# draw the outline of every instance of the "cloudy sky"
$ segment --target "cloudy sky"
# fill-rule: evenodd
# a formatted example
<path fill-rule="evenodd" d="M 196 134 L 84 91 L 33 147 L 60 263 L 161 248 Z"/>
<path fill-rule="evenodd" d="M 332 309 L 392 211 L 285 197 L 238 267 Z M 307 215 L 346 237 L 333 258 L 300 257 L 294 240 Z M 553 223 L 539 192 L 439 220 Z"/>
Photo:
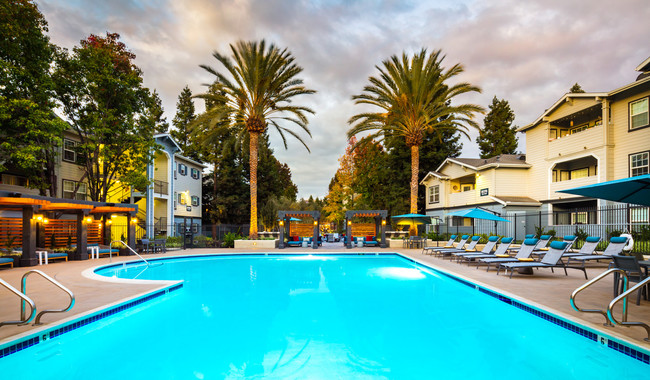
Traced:
<path fill-rule="evenodd" d="M 377 73 L 375 66 L 391 55 L 417 51 L 424 47 L 431 51 L 439 49 L 446 55 L 445 66 L 462 63 L 466 70 L 458 79 L 479 86 L 483 93 L 464 96 L 460 101 L 488 106 L 494 96 L 508 100 L 516 115 L 515 125 L 529 124 L 577 82 L 588 92 L 610 91 L 636 79 L 635 67 L 650 55 L 647 42 L 650 8 L 646 0 L 438 0 L 432 1 L 222 0 L 36 0 L 49 25 L 49 34 L 54 43 L 70 49 L 90 34 L 118 32 L 130 50 L 136 54 L 136 63 L 144 72 L 145 85 L 160 92 L 169 123 L 174 116 L 177 98 L 182 88 L 188 85 L 194 94 L 201 93 L 213 78 L 198 65 L 205 64 L 221 69 L 212 55 L 213 51 L 228 52 L 228 45 L 238 40 L 267 40 L 290 50 L 304 70 L 301 76 L 307 86 L 319 92 L 298 100 L 317 111 L 309 120 L 313 139 L 307 140 L 311 155 L 296 140 L 290 141 L 288 151 L 272 136 L 276 157 L 290 166 L 300 197 L 324 196 L 346 146 L 347 120 L 361 109 L 351 101 L 351 96 L 360 93 L 368 77 Z M 474 140 L 464 140 L 463 157 L 478 157 L 478 149 Z M 526 150 L 521 137 L 520 148 Z M 197 101 L 197 109 L 204 107 Z"/>

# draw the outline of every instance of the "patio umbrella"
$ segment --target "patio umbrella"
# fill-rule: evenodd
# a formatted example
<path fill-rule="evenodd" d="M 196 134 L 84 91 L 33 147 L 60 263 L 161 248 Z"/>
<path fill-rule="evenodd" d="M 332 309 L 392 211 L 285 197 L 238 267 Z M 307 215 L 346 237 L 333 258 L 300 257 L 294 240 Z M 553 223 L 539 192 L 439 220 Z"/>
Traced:
<path fill-rule="evenodd" d="M 397 224 L 407 224 L 411 225 L 422 224 L 431 224 L 431 217 L 427 215 L 418 214 L 410 213 L 411 214 L 406 214 L 394 216 L 391 216 L 391 220 L 396 221 Z"/>
<path fill-rule="evenodd" d="M 646 206 L 650 206 L 650 174 L 616 180 L 559 191 L 558 192 L 602 199 L 619 202 Z"/>
<path fill-rule="evenodd" d="M 447 214 L 447 216 L 455 216 L 475 219 L 490 220 L 495 222 L 495 235 L 496 233 L 496 222 L 500 221 L 511 222 L 508 220 L 500 217 L 492 213 L 479 208 L 471 208 L 473 209 L 461 210 L 457 211 Z M 474 223 L 471 224 L 473 228 L 472 232 L 474 235 Z"/>

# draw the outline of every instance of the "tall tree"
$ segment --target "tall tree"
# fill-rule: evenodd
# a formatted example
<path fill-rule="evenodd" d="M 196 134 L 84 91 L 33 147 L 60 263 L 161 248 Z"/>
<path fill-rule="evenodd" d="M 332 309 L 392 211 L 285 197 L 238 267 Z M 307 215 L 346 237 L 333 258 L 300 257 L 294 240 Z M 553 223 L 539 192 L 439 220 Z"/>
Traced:
<path fill-rule="evenodd" d="M 155 96 L 142 84 L 142 71 L 132 63 L 135 57 L 120 40 L 117 33 L 107 33 L 106 37 L 91 35 L 74 48 L 72 54 L 63 51 L 58 60 L 55 74 L 57 98 L 79 141 L 79 151 L 84 158 L 83 167 L 84 177 L 87 181 L 91 200 L 106 201 L 109 189 L 118 183 L 143 189 L 147 184 L 146 164 L 151 161 L 153 153 L 157 146 L 152 137 L 159 125 L 160 119 L 156 106 Z"/>
<path fill-rule="evenodd" d="M 295 105 L 293 101 L 296 96 L 316 92 L 303 86 L 303 80 L 296 77 L 304 70 L 295 63 L 295 59 L 287 49 L 281 50 L 273 44 L 267 46 L 264 40 L 258 42 L 246 42 L 242 41 L 230 46 L 232 58 L 217 52 L 212 55 L 226 68 L 226 73 L 222 73 L 207 65 L 200 66 L 217 77 L 213 85 L 217 89 L 198 96 L 213 101 L 215 106 L 207 110 L 202 120 L 216 127 L 232 128 L 241 141 L 247 136 L 249 140 L 250 164 L 249 176 L 250 186 L 250 238 L 257 239 L 258 235 L 257 187 L 258 143 L 260 135 L 266 133 L 268 125 L 273 126 L 280 135 L 286 148 L 285 132 L 296 138 L 309 150 L 307 145 L 297 133 L 285 126 L 287 122 L 298 126 L 311 137 L 306 114 L 315 112 L 304 106 Z"/>
<path fill-rule="evenodd" d="M 183 155 L 200 162 L 205 162 L 200 145 L 196 141 L 197 137 L 192 135 L 190 125 L 196 119 L 195 108 L 192 97 L 192 93 L 189 87 L 185 86 L 179 95 L 176 105 L 176 113 L 172 122 L 174 128 L 170 130 L 170 134 L 179 144 L 183 151 Z"/>
<path fill-rule="evenodd" d="M 354 197 L 353 182 L 355 175 L 354 171 L 355 167 L 355 155 L 356 153 L 354 149 L 357 144 L 356 137 L 352 136 L 349 140 L 345 152 L 339 159 L 339 167 L 334 177 L 329 186 L 329 191 L 325 198 L 323 209 L 325 220 L 331 223 L 338 223 L 345 219 L 345 211 L 354 209 Z"/>
<path fill-rule="evenodd" d="M 570 89 L 569 92 L 572 93 L 585 93 L 585 92 L 580 85 L 576 82 Z"/>
<path fill-rule="evenodd" d="M 365 86 L 362 94 L 353 96 L 356 104 L 365 104 L 380 108 L 379 112 L 366 112 L 355 115 L 349 121 L 352 126 L 348 133 L 348 137 L 367 131 L 376 131 L 369 135 L 373 138 L 380 138 L 386 132 L 403 137 L 411 153 L 410 208 L 410 212 L 417 213 L 419 162 L 419 148 L 424 140 L 424 136 L 437 130 L 448 130 L 457 131 L 467 136 L 468 128 L 479 128 L 472 118 L 475 113 L 484 111 L 481 106 L 470 104 L 453 105 L 452 99 L 459 95 L 471 92 L 480 92 L 479 88 L 463 82 L 452 85 L 448 84 L 449 80 L 463 72 L 463 68 L 459 63 L 446 70 L 442 66 L 443 57 L 439 50 L 429 55 L 425 48 L 411 58 L 404 52 L 401 58 L 396 55 L 382 62 L 382 67 L 376 66 L 380 73 L 379 77 L 369 77 L 370 84 Z"/>
<path fill-rule="evenodd" d="M 512 125 L 515 115 L 510 106 L 507 100 L 499 100 L 495 95 L 489 108 L 490 110 L 484 119 L 484 126 L 476 140 L 479 146 L 480 152 L 480 158 L 488 158 L 503 154 L 515 154 L 518 144 L 518 140 L 516 136 L 516 131 L 517 127 Z"/>
<path fill-rule="evenodd" d="M 50 66 L 53 60 L 56 47 L 51 44 L 47 35 L 47 23 L 34 2 L 29 0 L 0 1 L 0 171 L 14 171 L 26 176 L 28 180 L 27 186 L 38 189 L 41 195 L 57 196 L 57 181 L 55 167 L 61 138 L 67 124 L 56 116 L 53 111 L 55 106 L 51 99 L 53 92 L 53 82 L 50 75 Z"/>

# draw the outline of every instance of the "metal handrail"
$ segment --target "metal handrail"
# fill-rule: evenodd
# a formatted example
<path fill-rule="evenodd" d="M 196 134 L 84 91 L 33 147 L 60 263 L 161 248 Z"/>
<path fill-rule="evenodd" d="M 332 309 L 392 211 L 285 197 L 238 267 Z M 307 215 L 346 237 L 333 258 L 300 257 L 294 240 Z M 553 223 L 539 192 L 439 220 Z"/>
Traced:
<path fill-rule="evenodd" d="M 150 263 L 139 254 L 132 248 L 124 242 L 120 240 L 115 240 L 117 241 L 111 241 L 110 245 L 112 248 L 112 244 L 118 242 L 122 244 L 132 252 L 136 255 L 149 266 L 151 266 L 151 263 Z M 109 254 L 110 261 L 112 262 L 112 250 Z"/>
<path fill-rule="evenodd" d="M 575 296 L 593 284 L 599 281 L 610 274 L 615 272 L 623 276 L 623 293 L 627 293 L 628 277 L 624 270 L 617 268 L 613 268 L 608 270 L 591 280 L 579 287 L 571 294 L 570 301 L 572 307 L 579 312 L 594 313 L 598 313 L 604 316 L 606 320 L 604 326 L 613 326 L 616 322 L 611 321 L 608 316 L 609 310 L 608 311 L 597 309 L 582 309 L 577 306 L 575 302 Z M 627 321 L 627 298 L 626 298 L 623 305 L 623 322 Z"/>
<path fill-rule="evenodd" d="M 6 321 L 0 322 L 0 327 L 4 325 L 17 325 L 28 324 L 35 317 L 36 307 L 34 301 L 32 300 L 24 294 L 20 292 L 12 286 L 0 278 L 0 284 L 13 293 L 22 299 L 22 307 L 24 308 L 24 302 L 28 302 L 30 306 L 31 310 L 29 317 L 27 318 L 24 317 L 24 310 L 25 309 L 21 309 L 21 321 Z"/>
<path fill-rule="evenodd" d="M 74 305 L 75 301 L 75 297 L 73 293 L 68 289 L 60 283 L 46 274 L 39 270 L 31 270 L 22 275 L 21 286 L 21 293 L 26 294 L 27 287 L 26 284 L 27 277 L 33 273 L 35 273 L 39 275 L 62 290 L 67 293 L 70 298 L 70 303 L 66 308 L 58 310 L 44 310 L 37 314 L 34 325 L 41 325 L 40 320 L 43 315 L 47 313 L 60 313 L 69 311 Z M 24 319 L 25 309 L 25 299 L 21 303 L 21 318 Z"/>
<path fill-rule="evenodd" d="M 640 290 L 641 287 L 645 286 L 650 283 L 650 277 L 648 277 L 631 288 L 618 296 L 611 301 L 608 307 L 607 312 L 608 319 L 614 324 L 619 324 L 625 326 L 640 326 L 645 328 L 648 335 L 649 336 L 643 339 L 646 341 L 650 341 L 650 327 L 648 324 L 641 322 L 627 322 L 627 310 L 625 306 L 626 305 L 628 296 L 635 291 Z M 613 315 L 612 311 L 615 305 L 622 299 L 624 300 L 624 313 L 622 322 L 617 321 Z"/>

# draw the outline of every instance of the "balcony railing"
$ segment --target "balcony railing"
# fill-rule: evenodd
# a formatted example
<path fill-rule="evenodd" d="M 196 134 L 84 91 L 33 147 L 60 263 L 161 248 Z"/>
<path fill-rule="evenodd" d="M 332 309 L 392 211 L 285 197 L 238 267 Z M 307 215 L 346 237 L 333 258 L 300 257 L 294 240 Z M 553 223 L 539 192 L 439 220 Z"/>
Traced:
<path fill-rule="evenodd" d="M 168 195 L 169 193 L 169 183 L 165 181 L 155 180 L 153 185 L 154 187 L 154 193 L 164 195 Z"/>
<path fill-rule="evenodd" d="M 449 194 L 449 202 L 448 206 L 451 207 L 472 204 L 477 202 L 476 190 L 471 190 L 469 191 L 461 192 L 457 193 L 453 193 Z"/>
<path fill-rule="evenodd" d="M 550 186 L 550 198 L 565 198 L 574 197 L 576 196 L 564 193 L 556 193 L 556 191 L 574 188 L 598 183 L 598 176 L 596 175 L 575 179 L 555 182 L 552 182 Z"/>
<path fill-rule="evenodd" d="M 549 142 L 548 157 L 554 158 L 560 155 L 564 156 L 582 151 L 587 147 L 591 149 L 602 146 L 604 145 L 603 126 L 599 125 L 592 128 L 559 138 L 553 140 Z"/>

